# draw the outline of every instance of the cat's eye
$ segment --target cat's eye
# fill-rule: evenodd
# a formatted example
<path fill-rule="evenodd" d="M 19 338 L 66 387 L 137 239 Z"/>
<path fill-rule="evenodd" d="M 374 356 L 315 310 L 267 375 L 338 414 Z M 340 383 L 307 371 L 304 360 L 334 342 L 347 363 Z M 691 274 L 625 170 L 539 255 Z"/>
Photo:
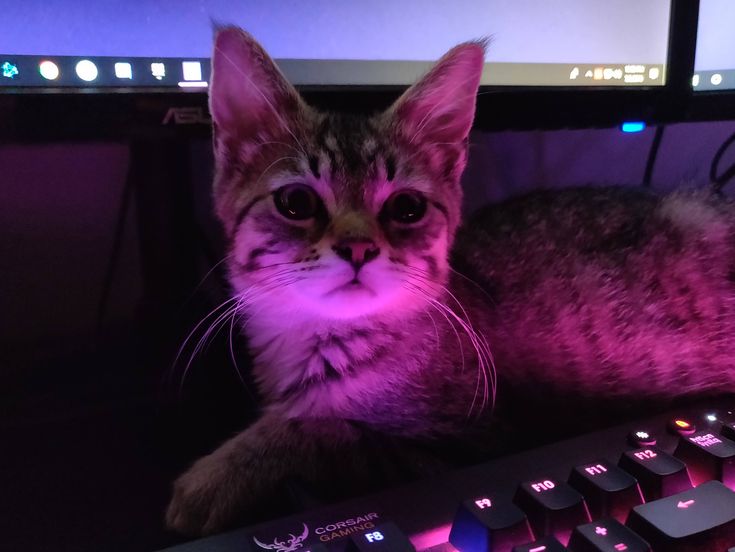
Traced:
<path fill-rule="evenodd" d="M 417 222 L 423 218 L 427 209 L 427 200 L 423 195 L 415 191 L 401 191 L 391 196 L 385 203 L 382 210 L 385 217 L 390 220 L 405 224 L 409 224 Z"/>
<path fill-rule="evenodd" d="M 309 186 L 302 184 L 289 184 L 278 189 L 273 193 L 274 201 L 277 210 L 285 217 L 292 220 L 302 221 L 315 217 L 321 206 L 321 200 L 315 191 Z"/>

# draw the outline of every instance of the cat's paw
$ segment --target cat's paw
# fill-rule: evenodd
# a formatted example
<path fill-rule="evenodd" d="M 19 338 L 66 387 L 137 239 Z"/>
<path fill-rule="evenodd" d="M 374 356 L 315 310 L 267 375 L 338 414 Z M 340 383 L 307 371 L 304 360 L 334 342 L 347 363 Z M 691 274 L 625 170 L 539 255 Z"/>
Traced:
<path fill-rule="evenodd" d="M 230 458 L 219 454 L 216 452 L 199 460 L 186 472 L 177 479 L 173 486 L 173 495 L 166 513 L 166 523 L 169 528 L 188 535 L 202 535 L 215 533 L 230 524 L 245 507 L 246 498 L 243 488 L 242 475 Z"/>

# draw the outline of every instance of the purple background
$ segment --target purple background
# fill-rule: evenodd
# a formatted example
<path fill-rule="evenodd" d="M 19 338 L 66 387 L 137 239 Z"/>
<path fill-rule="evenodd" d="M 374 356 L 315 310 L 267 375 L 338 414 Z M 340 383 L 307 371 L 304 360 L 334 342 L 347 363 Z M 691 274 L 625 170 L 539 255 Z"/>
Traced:
<path fill-rule="evenodd" d="M 735 0 L 700 0 L 700 9 L 695 62 L 695 71 L 705 71 L 735 68 Z"/>
<path fill-rule="evenodd" d="M 338 0 L 239 0 L 99 0 L 95 2 L 76 0 L 26 0 L 3 6 L 3 30 L 0 34 L 0 52 L 9 54 L 166 57 L 209 57 L 211 41 L 211 20 L 237 24 L 251 31 L 276 58 L 434 60 L 455 43 L 484 36 L 494 37 L 487 61 L 553 63 L 665 63 L 671 0 L 613 0 L 602 2 L 583 0 L 558 0 L 543 2 L 536 0 L 374 0 L 370 2 Z"/>

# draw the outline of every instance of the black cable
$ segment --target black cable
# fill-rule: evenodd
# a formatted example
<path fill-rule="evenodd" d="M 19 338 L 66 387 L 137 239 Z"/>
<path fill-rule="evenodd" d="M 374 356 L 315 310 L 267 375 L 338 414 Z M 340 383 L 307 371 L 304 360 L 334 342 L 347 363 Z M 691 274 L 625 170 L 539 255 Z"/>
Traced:
<path fill-rule="evenodd" d="M 711 184 L 711 188 L 714 194 L 720 196 L 722 195 L 722 190 L 735 175 L 735 162 L 730 165 L 722 174 L 718 175 L 719 164 L 722 157 L 730 146 L 735 142 L 735 133 L 732 133 L 722 144 L 718 149 L 713 158 L 710 168 L 709 178 Z"/>
<path fill-rule="evenodd" d="M 131 167 L 133 163 L 129 161 L 130 163 L 121 195 L 120 203 L 118 208 L 112 246 L 103 282 L 97 310 L 96 327 L 98 335 L 101 331 L 107 309 L 108 302 L 117 265 L 119 258 L 125 230 L 132 194 L 134 187 L 133 183 L 134 179 Z"/>
<path fill-rule="evenodd" d="M 651 144 L 645 169 L 643 179 L 642 186 L 646 187 L 650 187 L 653 172 L 657 156 L 664 132 L 665 126 L 660 125 L 656 127 L 654 136 Z"/>

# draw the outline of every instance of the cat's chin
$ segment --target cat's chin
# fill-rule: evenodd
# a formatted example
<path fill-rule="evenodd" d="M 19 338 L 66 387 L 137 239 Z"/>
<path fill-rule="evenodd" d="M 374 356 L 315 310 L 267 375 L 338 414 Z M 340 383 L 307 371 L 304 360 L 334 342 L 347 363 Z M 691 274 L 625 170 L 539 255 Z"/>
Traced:
<path fill-rule="evenodd" d="M 358 319 L 363 317 L 380 316 L 387 314 L 407 313 L 412 310 L 415 305 L 415 298 L 407 293 L 398 290 L 392 291 L 381 290 L 377 291 L 370 286 L 363 283 L 354 283 L 350 282 L 336 287 L 319 296 L 308 295 L 302 298 L 305 307 L 321 318 L 343 320 Z"/>

